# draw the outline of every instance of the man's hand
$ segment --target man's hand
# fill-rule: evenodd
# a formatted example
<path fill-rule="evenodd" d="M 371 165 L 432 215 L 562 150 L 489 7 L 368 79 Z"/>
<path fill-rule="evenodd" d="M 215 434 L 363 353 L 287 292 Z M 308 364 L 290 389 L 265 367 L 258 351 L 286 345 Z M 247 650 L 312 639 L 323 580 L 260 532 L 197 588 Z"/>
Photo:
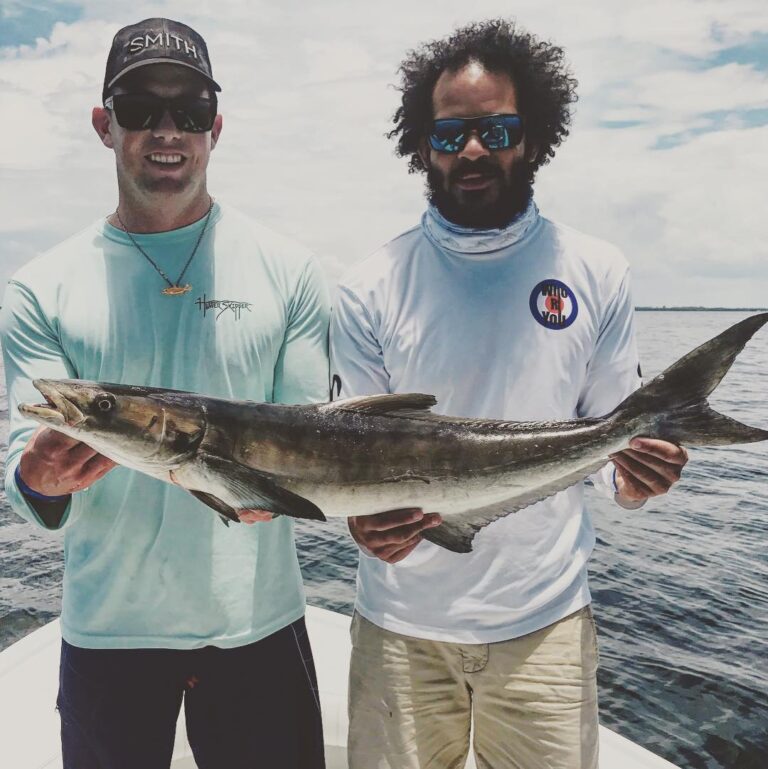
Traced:
<path fill-rule="evenodd" d="M 249 525 L 260 522 L 267 522 L 272 520 L 272 513 L 261 509 L 242 509 L 236 511 L 237 514 L 240 521 Z"/>
<path fill-rule="evenodd" d="M 646 438 L 633 438 L 630 442 L 630 448 L 611 457 L 617 468 L 616 479 L 619 501 L 638 502 L 653 496 L 663 495 L 680 479 L 683 468 L 688 460 L 688 453 L 683 447 L 661 440 Z"/>
<path fill-rule="evenodd" d="M 367 516 L 349 517 L 348 523 L 351 534 L 360 547 L 372 555 L 388 563 L 394 564 L 408 556 L 422 539 L 421 532 L 425 529 L 437 526 L 443 522 L 441 516 L 436 513 L 425 514 L 420 508 L 406 508 Z"/>
<path fill-rule="evenodd" d="M 34 491 L 47 496 L 65 496 L 87 488 L 116 466 L 116 463 L 100 454 L 85 444 L 49 428 L 39 427 L 31 437 L 21 456 L 19 469 L 20 475 L 25 484 Z"/>

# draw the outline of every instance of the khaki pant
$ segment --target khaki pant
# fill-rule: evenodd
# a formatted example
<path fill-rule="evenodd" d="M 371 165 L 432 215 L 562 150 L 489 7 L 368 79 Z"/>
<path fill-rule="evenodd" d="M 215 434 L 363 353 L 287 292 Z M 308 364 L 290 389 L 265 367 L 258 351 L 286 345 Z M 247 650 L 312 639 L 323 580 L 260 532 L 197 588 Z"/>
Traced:
<path fill-rule="evenodd" d="M 598 718 L 596 680 L 598 654 L 595 626 L 589 606 L 539 631 L 509 641 L 487 644 L 459 644 L 418 639 L 381 629 L 356 613 L 352 625 L 352 651 L 350 675 L 349 769 L 463 769 L 469 749 L 470 723 L 474 715 L 474 749 L 478 769 L 598 769 Z"/>

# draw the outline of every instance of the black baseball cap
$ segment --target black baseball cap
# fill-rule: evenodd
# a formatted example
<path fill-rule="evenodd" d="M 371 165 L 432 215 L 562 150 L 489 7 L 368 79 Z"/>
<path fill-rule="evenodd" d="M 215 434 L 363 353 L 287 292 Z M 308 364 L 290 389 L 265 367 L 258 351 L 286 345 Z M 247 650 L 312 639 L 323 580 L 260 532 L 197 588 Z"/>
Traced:
<path fill-rule="evenodd" d="M 118 31 L 113 40 L 107 61 L 102 97 L 105 99 L 116 82 L 127 73 L 145 65 L 160 63 L 172 63 L 188 67 L 200 73 L 213 87 L 216 91 L 221 91 L 220 86 L 213 80 L 211 66 L 206 43 L 200 35 L 190 27 L 180 22 L 164 18 L 149 18 L 135 24 L 124 27 Z"/>

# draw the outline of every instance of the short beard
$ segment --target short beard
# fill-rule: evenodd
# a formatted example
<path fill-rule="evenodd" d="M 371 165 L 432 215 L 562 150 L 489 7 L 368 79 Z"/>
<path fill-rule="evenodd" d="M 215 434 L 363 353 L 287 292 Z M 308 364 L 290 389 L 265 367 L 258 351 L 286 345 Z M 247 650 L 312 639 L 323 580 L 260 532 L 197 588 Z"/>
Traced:
<path fill-rule="evenodd" d="M 192 183 L 191 178 L 162 178 L 146 176 L 141 176 L 137 181 L 137 186 L 145 192 L 152 193 L 166 192 L 172 194 L 181 192 L 187 189 Z"/>
<path fill-rule="evenodd" d="M 483 160 L 461 164 L 452 172 L 456 175 L 470 169 L 503 177 L 498 197 L 489 203 L 481 203 L 482 191 L 476 196 L 477 202 L 472 202 L 473 192 L 465 193 L 466 201 L 460 201 L 446 184 L 445 175 L 433 166 L 427 169 L 426 182 L 428 199 L 447 220 L 460 226 L 476 229 L 496 229 L 506 227 L 521 213 L 526 209 L 532 194 L 532 181 L 529 164 L 523 160 L 515 162 L 508 174 L 504 177 L 502 169 Z"/>

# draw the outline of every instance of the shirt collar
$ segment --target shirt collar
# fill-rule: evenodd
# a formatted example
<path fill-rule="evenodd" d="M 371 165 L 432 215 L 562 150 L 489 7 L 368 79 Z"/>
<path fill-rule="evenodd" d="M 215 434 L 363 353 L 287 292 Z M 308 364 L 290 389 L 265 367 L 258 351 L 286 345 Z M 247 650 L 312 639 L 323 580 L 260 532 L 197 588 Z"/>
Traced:
<path fill-rule="evenodd" d="M 509 247 L 521 241 L 539 220 L 538 208 L 531 197 L 526 208 L 506 227 L 490 229 L 477 229 L 460 226 L 449 221 L 431 204 L 422 217 L 422 226 L 428 238 L 439 247 L 454 252 L 466 254 L 490 254 Z"/>

